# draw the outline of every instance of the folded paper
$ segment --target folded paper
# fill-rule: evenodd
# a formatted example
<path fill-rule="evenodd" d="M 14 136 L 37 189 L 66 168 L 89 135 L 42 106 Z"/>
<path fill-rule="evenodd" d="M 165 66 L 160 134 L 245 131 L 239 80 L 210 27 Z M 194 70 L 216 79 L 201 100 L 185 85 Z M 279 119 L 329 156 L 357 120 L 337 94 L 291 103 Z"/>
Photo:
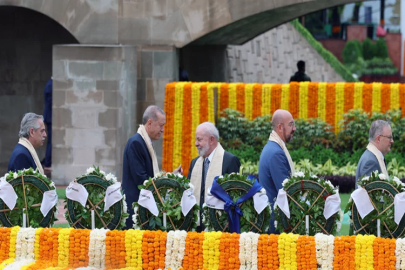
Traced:
<path fill-rule="evenodd" d="M 284 213 L 287 217 L 289 220 L 290 218 L 290 213 L 288 201 L 287 194 L 285 190 L 281 189 L 280 189 L 278 193 L 278 195 L 275 203 Z"/>
<path fill-rule="evenodd" d="M 374 208 L 367 192 L 364 188 L 358 188 L 350 195 L 353 200 L 362 219 L 375 209 Z"/>
<path fill-rule="evenodd" d="M 181 200 L 181 207 L 183 215 L 186 216 L 189 212 L 194 206 L 197 202 L 195 197 L 193 193 L 193 188 L 192 190 L 191 188 L 184 191 Z"/>
<path fill-rule="evenodd" d="M 9 209 L 13 210 L 15 206 L 17 201 L 18 196 L 14 190 L 13 186 L 7 182 L 4 178 L 1 178 L 0 183 L 0 198 L 2 199 Z"/>
<path fill-rule="evenodd" d="M 149 210 L 154 216 L 158 216 L 159 211 L 158 210 L 157 205 L 152 192 L 148 190 L 142 189 L 139 196 L 138 204 Z"/>
<path fill-rule="evenodd" d="M 123 197 L 121 193 L 121 184 L 120 182 L 116 182 L 116 183 L 112 185 L 107 188 L 106 193 L 104 200 L 105 203 L 104 208 L 104 212 L 108 211 L 109 208 L 116 203 L 122 200 Z"/>
<path fill-rule="evenodd" d="M 329 219 L 329 218 L 340 210 L 341 202 L 339 194 L 334 194 L 332 195 L 327 197 L 325 201 L 325 204 L 323 214 L 325 218 L 325 219 Z"/>
<path fill-rule="evenodd" d="M 58 198 L 56 190 L 55 189 L 53 190 L 45 191 L 43 195 L 43 197 L 41 205 L 40 210 L 44 217 L 45 217 L 52 208 L 57 204 L 58 200 Z"/>
<path fill-rule="evenodd" d="M 66 197 L 71 200 L 79 202 L 83 207 L 85 207 L 87 200 L 88 196 L 88 192 L 84 186 L 76 182 L 71 182 L 67 188 L 66 189 Z"/>

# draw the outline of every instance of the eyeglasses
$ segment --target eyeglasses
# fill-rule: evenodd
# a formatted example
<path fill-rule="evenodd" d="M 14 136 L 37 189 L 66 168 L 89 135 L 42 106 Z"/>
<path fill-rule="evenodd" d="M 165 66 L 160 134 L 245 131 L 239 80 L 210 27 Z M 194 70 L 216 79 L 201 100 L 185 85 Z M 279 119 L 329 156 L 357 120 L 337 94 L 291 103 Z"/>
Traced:
<path fill-rule="evenodd" d="M 295 127 L 295 123 L 296 122 L 292 121 L 288 123 L 288 126 L 293 127 Z M 283 125 L 285 124 L 283 123 L 279 123 Z"/>
<path fill-rule="evenodd" d="M 392 136 L 378 135 L 380 136 L 388 138 L 389 140 L 393 140 L 393 136 Z"/>

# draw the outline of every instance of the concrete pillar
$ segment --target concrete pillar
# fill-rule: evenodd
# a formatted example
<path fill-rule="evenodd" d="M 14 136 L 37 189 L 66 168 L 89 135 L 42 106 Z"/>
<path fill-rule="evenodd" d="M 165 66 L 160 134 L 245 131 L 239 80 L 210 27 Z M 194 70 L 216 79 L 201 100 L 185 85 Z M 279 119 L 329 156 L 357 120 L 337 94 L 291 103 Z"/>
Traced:
<path fill-rule="evenodd" d="M 58 184 L 67 184 L 76 177 L 84 173 L 89 166 L 96 165 L 106 172 L 112 172 L 120 178 L 122 174 L 122 155 L 128 136 L 134 133 L 136 122 L 136 103 L 137 49 L 133 46 L 60 45 L 53 47 L 53 78 L 54 82 L 53 97 L 53 132 L 52 179 Z"/>
<path fill-rule="evenodd" d="M 53 47 L 53 77 L 54 81 L 53 98 L 53 138 L 52 179 L 58 184 L 67 184 L 76 177 L 84 173 L 86 169 L 94 164 L 106 172 L 113 172 L 120 180 L 122 173 L 122 162 L 123 152 L 128 138 L 135 134 L 142 119 L 142 115 L 147 106 L 155 104 L 164 109 L 165 85 L 171 81 L 177 80 L 178 74 L 178 61 L 177 50 L 171 46 L 105 46 L 77 45 L 62 45 Z M 153 143 L 160 163 L 162 154 L 162 140 Z"/>

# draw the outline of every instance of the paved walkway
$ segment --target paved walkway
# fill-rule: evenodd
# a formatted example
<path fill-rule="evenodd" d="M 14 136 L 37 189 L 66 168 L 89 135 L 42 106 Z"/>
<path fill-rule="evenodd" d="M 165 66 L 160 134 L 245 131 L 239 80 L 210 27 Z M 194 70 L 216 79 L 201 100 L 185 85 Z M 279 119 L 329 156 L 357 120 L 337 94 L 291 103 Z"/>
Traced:
<path fill-rule="evenodd" d="M 56 217 L 59 220 L 54 223 L 57 224 L 67 223 L 67 219 L 66 221 L 64 214 L 66 211 L 66 209 L 64 209 L 65 203 L 63 199 L 59 199 L 58 206 L 58 213 Z"/>

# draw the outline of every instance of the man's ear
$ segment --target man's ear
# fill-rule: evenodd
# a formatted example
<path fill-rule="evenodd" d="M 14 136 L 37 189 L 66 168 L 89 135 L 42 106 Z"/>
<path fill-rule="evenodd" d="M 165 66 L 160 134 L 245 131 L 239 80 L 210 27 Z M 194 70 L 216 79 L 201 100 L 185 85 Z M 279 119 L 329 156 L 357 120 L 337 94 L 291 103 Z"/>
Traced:
<path fill-rule="evenodd" d="M 30 128 L 29 133 L 29 137 L 32 137 L 34 133 L 35 129 L 34 131 L 34 128 Z"/>

